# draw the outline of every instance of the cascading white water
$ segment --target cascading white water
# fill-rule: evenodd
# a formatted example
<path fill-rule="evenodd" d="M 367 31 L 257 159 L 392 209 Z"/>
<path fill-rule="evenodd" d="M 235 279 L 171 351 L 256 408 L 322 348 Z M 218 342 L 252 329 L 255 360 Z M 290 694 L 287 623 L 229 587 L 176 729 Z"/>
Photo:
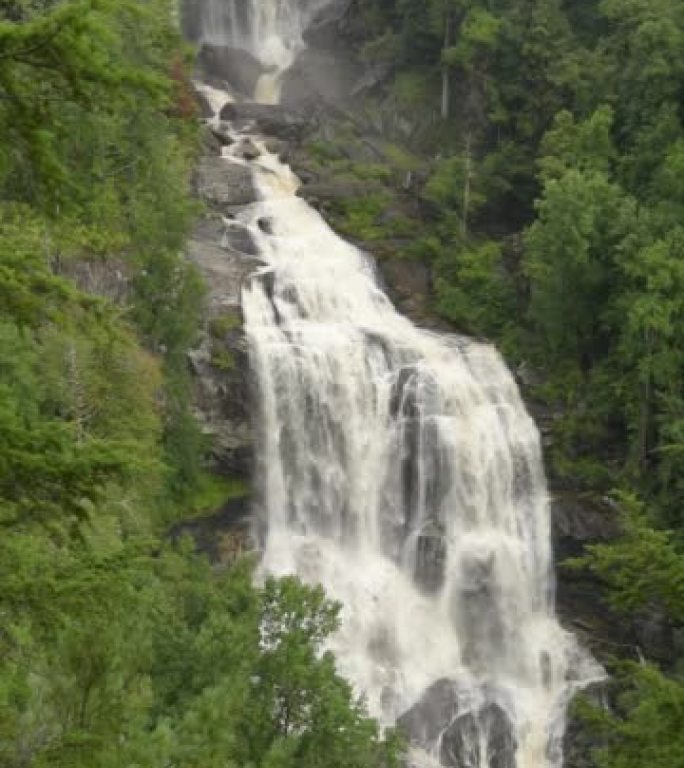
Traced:
<path fill-rule="evenodd" d="M 343 606 L 343 627 L 333 642 L 340 670 L 366 697 L 371 712 L 386 723 L 393 723 L 439 681 L 453 681 L 458 705 L 453 718 L 475 715 L 474 735 L 486 741 L 487 720 L 494 704 L 512 729 L 516 767 L 536 768 L 557 763 L 564 707 L 574 688 L 597 672 L 554 618 L 548 503 L 537 430 L 525 410 L 509 371 L 493 348 L 461 337 L 442 337 L 420 330 L 396 312 L 376 284 L 371 264 L 363 254 L 334 234 L 320 216 L 295 194 L 296 179 L 274 156 L 263 154 L 254 172 L 263 201 L 245 209 L 238 218 L 250 229 L 268 266 L 253 278 L 242 294 L 246 326 L 260 397 L 260 475 L 264 539 L 263 569 L 274 574 L 295 573 L 307 581 L 322 584 Z M 443 754 L 440 735 L 425 742 L 418 763 Z M 498 765 L 485 747 L 475 749 L 477 766 Z"/>
<path fill-rule="evenodd" d="M 261 156 L 250 162 L 242 159 L 238 136 L 224 152 L 227 161 L 250 165 L 261 200 L 238 211 L 237 219 L 253 236 L 264 264 L 242 290 L 245 325 L 259 397 L 259 525 L 263 547 L 262 571 L 278 575 L 294 573 L 310 583 L 321 583 L 343 605 L 343 625 L 331 643 L 341 671 L 366 698 L 370 712 L 388 725 L 401 719 L 413 737 L 412 763 L 422 767 L 439 763 L 460 768 L 542 768 L 559 765 L 565 706 L 576 689 L 601 675 L 601 671 L 554 618 L 548 501 L 537 429 L 525 410 L 511 374 L 493 347 L 461 337 L 440 336 L 417 328 L 396 312 L 376 282 L 372 263 L 362 252 L 339 238 L 297 194 L 297 177 L 253 135 Z M 284 11 L 301 7 L 293 0 L 282 4 L 272 30 L 286 49 L 292 39 L 280 30 L 302 29 L 301 15 L 294 20 Z M 257 42 L 261 33 L 250 27 L 249 40 Z M 234 1 L 221 5 L 235 15 Z M 231 34 L 242 34 L 237 20 Z"/>
<path fill-rule="evenodd" d="M 216 45 L 226 45 L 247 51 L 268 69 L 257 83 L 254 99 L 261 103 L 276 103 L 280 95 L 280 82 L 283 74 L 294 62 L 297 55 L 304 48 L 303 33 L 315 15 L 330 0 L 201 0 L 201 36 L 203 41 Z"/>

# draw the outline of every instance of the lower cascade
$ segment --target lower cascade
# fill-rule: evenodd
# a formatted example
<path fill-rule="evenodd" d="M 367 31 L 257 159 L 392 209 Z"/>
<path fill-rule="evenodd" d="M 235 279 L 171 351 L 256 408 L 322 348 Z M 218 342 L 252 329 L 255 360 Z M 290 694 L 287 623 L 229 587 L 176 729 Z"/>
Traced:
<path fill-rule="evenodd" d="M 224 148 L 224 161 L 249 166 L 260 201 L 239 209 L 231 225 L 246 228 L 256 244 L 261 263 L 242 290 L 242 305 L 258 399 L 257 525 L 264 574 L 295 574 L 308 583 L 320 583 L 342 606 L 342 625 L 332 643 L 339 670 L 365 699 L 370 713 L 386 725 L 399 724 L 411 738 L 410 765 L 462 768 L 543 768 L 561 766 L 565 710 L 575 691 L 601 676 L 600 668 L 555 619 L 549 506 L 538 431 L 525 409 L 513 377 L 494 347 L 465 338 L 423 331 L 397 313 L 378 284 L 372 259 L 336 235 L 314 209 L 296 195 L 299 181 L 257 134 L 246 132 Z M 222 98 L 206 88 L 218 113 Z M 244 141 L 258 149 L 245 159 Z"/>

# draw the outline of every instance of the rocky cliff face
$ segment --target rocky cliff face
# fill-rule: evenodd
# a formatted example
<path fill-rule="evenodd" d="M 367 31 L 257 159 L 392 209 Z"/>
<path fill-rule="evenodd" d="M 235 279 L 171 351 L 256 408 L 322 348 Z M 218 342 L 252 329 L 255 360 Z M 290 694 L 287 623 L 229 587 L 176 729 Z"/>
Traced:
<path fill-rule="evenodd" d="M 248 477 L 251 470 L 252 452 L 252 431 L 250 419 L 250 376 L 240 308 L 240 290 L 242 282 L 255 268 L 255 255 L 249 234 L 232 221 L 233 209 L 256 199 L 248 169 L 221 163 L 218 151 L 218 145 L 214 145 L 215 152 L 202 157 L 196 172 L 196 192 L 206 205 L 206 212 L 198 224 L 187 246 L 188 258 L 198 267 L 207 287 L 206 309 L 199 344 L 189 355 L 189 364 L 194 375 L 196 413 L 204 432 L 211 441 L 213 468 L 219 474 Z M 208 140 L 204 145 L 211 149 L 212 143 Z"/>

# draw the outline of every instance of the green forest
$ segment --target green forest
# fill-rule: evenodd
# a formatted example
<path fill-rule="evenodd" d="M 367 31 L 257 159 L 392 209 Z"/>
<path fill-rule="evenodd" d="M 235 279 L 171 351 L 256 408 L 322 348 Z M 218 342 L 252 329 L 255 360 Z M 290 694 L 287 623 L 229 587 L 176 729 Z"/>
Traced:
<path fill-rule="evenodd" d="M 180 40 L 174 0 L 0 0 L 0 765 L 10 768 L 246 768 L 395 768 L 404 749 L 400 736 L 380 730 L 322 649 L 339 622 L 339 606 L 291 578 L 255 586 L 250 558 L 214 568 L 186 541 L 170 543 L 166 531 L 196 508 L 207 487 L 204 440 L 192 414 L 187 353 L 197 335 L 203 298 L 202 282 L 182 254 L 198 210 L 189 182 L 201 141 L 189 79 L 195 52 Z M 340 201 L 333 217 L 341 230 L 381 252 L 400 238 L 402 254 L 429 263 L 434 283 L 431 310 L 461 331 L 495 341 L 511 364 L 534 370 L 529 395 L 555 411 L 549 474 L 620 507 L 623 536 L 615 543 L 598 545 L 572 567 L 586 570 L 608 589 L 612 606 L 626 619 L 645 608 L 661 611 L 675 627 L 684 628 L 684 4 L 677 0 L 364 0 L 354 4 L 366 36 L 362 59 L 392 66 L 390 99 L 363 108 L 410 116 L 419 127 L 409 144 L 393 137 L 386 163 L 362 170 L 341 162 L 333 141 L 308 147 L 324 171 L 364 176 L 371 191 L 363 200 Z M 617 693 L 610 712 L 580 701 L 577 709 L 601 738 L 590 764 L 601 768 L 678 768 L 684 765 L 684 658 L 666 667 L 615 658 L 610 667 Z M 420 202 L 386 224 L 376 222 L 379 210 L 402 203 L 396 172 L 420 178 Z"/>
<path fill-rule="evenodd" d="M 24 0 L 0 3 L 0 765 L 10 768 L 106 768 L 176 766 L 346 766 L 395 765 L 399 748 L 392 734 L 383 737 L 320 647 L 338 623 L 338 607 L 317 590 L 289 580 L 253 586 L 250 560 L 216 571 L 187 544 L 172 547 L 164 535 L 204 491 L 202 440 L 190 412 L 186 352 L 196 332 L 202 293 L 199 280 L 180 254 L 198 205 L 190 197 L 189 176 L 198 149 L 196 117 L 186 78 L 192 60 L 174 27 L 174 5 L 166 0 Z"/>

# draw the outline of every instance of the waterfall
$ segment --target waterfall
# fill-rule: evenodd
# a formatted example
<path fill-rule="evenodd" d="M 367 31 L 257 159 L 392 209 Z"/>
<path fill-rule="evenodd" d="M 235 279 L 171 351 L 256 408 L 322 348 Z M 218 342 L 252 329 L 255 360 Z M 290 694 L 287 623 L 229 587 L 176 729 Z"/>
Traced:
<path fill-rule="evenodd" d="M 303 33 L 317 12 L 327 4 L 330 0 L 200 0 L 201 32 L 200 36 L 203 42 L 245 50 L 257 59 L 266 69 L 256 88 L 254 99 L 261 103 L 277 103 L 280 95 L 280 77 L 294 62 L 297 54 L 304 49 Z"/>
<path fill-rule="evenodd" d="M 250 229 L 268 266 L 257 272 L 242 294 L 246 328 L 259 392 L 261 523 L 264 545 L 262 568 L 272 574 L 295 573 L 308 582 L 321 584 L 343 607 L 343 626 L 333 642 L 340 670 L 366 698 L 371 713 L 390 725 L 409 711 L 411 723 L 424 717 L 416 706 L 437 683 L 440 696 L 447 681 L 453 699 L 448 721 L 413 754 L 419 766 L 429 757 L 444 760 L 444 734 L 459 721 L 449 743 L 474 736 L 485 743 L 471 762 L 462 756 L 456 766 L 537 768 L 558 763 L 565 705 L 575 688 L 597 672 L 554 618 L 548 502 L 538 432 L 525 410 L 513 378 L 494 348 L 462 337 L 439 336 L 417 328 L 397 313 L 378 286 L 368 257 L 336 235 L 313 209 L 295 195 L 296 179 L 273 155 L 263 154 L 254 173 L 263 200 L 240 213 L 240 221 Z M 487 747 L 487 730 L 494 715 L 507 734 L 511 762 L 496 762 Z"/>
<path fill-rule="evenodd" d="M 526 411 L 511 374 L 494 347 L 458 335 L 440 335 L 420 329 L 397 313 L 379 286 L 371 258 L 333 233 L 320 215 L 296 195 L 298 180 L 256 134 L 249 139 L 262 153 L 256 160 L 244 160 L 239 135 L 224 151 L 225 161 L 250 166 L 260 200 L 237 211 L 234 224 L 249 229 L 263 261 L 243 289 L 242 304 L 258 398 L 257 528 L 263 551 L 262 572 L 278 575 L 294 573 L 307 582 L 321 584 L 342 606 L 342 626 L 331 642 L 340 671 L 366 699 L 370 712 L 384 724 L 401 723 L 412 736 L 411 764 L 423 768 L 437 764 L 462 768 L 555 768 L 560 765 L 565 708 L 576 689 L 601 676 L 600 669 L 555 619 L 549 506 L 538 431 Z M 252 13 L 248 27 L 235 2 L 212 3 L 218 28 L 229 19 L 225 38 L 256 47 L 271 35 L 280 41 L 264 51 L 297 49 L 306 16 L 297 2 L 254 2 L 239 7 Z"/>

